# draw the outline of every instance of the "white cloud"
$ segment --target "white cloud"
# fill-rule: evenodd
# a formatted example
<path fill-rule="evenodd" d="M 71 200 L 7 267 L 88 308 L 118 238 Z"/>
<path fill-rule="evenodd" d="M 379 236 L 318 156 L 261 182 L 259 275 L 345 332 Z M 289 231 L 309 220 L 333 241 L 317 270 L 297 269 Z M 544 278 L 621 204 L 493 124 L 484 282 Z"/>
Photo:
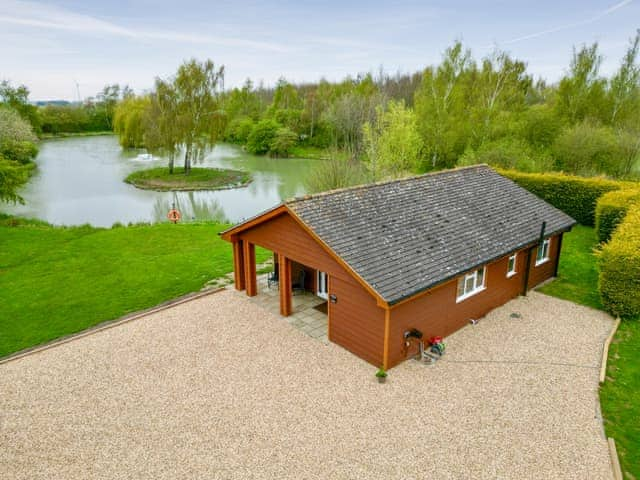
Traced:
<path fill-rule="evenodd" d="M 595 22 L 630 4 L 634 0 L 623 0 L 590 18 L 582 21 L 566 24 L 553 28 L 547 29 L 529 34 L 502 42 L 502 45 L 508 45 L 535 38 L 541 37 L 549 34 L 558 32 L 590 24 Z"/>
<path fill-rule="evenodd" d="M 42 28 L 82 33 L 88 35 L 109 35 L 141 40 L 156 40 L 246 48 L 283 53 L 293 51 L 291 47 L 271 42 L 241 39 L 230 37 L 219 37 L 206 34 L 147 29 L 133 29 L 87 15 L 75 13 L 71 11 L 37 2 L 25 1 L 6 0 L 0 3 L 0 23 L 37 28 Z"/>

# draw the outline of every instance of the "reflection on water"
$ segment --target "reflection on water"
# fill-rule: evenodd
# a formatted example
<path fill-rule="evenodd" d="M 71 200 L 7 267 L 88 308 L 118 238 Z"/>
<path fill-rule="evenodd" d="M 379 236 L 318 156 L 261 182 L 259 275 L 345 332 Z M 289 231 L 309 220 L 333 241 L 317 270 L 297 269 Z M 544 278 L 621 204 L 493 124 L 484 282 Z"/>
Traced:
<path fill-rule="evenodd" d="M 197 198 L 197 192 L 174 192 L 174 196 L 170 198 L 161 197 L 156 199 L 153 208 L 153 222 L 162 222 L 167 221 L 167 214 L 171 209 L 176 208 L 181 212 L 182 216 L 181 221 L 192 221 L 200 219 L 205 219 L 212 220 L 223 223 L 228 223 L 229 219 L 226 218 L 222 207 L 217 199 L 211 199 Z"/>
<path fill-rule="evenodd" d="M 101 136 L 50 140 L 42 142 L 37 160 L 38 172 L 20 193 L 26 199 L 26 205 L 0 205 L 0 211 L 42 219 L 55 224 L 73 225 L 87 223 L 99 226 L 110 226 L 114 223 L 147 222 L 167 221 L 165 216 L 174 201 L 183 214 L 183 221 L 198 220 L 212 220 L 236 222 L 269 208 L 284 199 L 304 194 L 304 179 L 315 161 L 303 159 L 275 159 L 250 155 L 233 145 L 220 144 L 202 160 L 197 163 L 202 166 L 238 169 L 251 172 L 253 180 L 247 187 L 216 191 L 180 192 L 157 192 L 138 189 L 122 181 L 132 171 L 166 165 L 162 159 L 138 161 L 139 150 L 122 151 L 115 136 Z"/>

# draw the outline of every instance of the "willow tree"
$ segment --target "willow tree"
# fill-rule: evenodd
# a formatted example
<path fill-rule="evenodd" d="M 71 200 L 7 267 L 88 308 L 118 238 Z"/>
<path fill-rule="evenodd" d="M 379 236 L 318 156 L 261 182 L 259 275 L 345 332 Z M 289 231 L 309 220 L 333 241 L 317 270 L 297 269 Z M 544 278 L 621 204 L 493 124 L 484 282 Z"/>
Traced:
<path fill-rule="evenodd" d="M 217 68 L 211 60 L 202 62 L 193 59 L 181 64 L 175 76 L 167 80 L 157 79 L 148 131 L 148 138 L 153 140 L 152 144 L 169 153 L 171 172 L 173 168 L 173 160 L 178 152 L 184 152 L 184 173 L 190 174 L 192 162 L 201 160 L 207 150 L 215 144 L 223 133 L 225 116 L 222 110 L 221 88 L 224 76 L 224 67 Z"/>

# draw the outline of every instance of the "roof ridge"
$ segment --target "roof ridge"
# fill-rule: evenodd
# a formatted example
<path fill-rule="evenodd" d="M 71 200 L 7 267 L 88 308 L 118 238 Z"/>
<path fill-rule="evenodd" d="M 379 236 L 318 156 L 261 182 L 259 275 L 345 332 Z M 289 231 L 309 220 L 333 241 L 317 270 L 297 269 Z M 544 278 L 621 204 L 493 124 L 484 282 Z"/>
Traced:
<path fill-rule="evenodd" d="M 395 183 L 400 183 L 414 180 L 425 177 L 449 174 L 465 170 L 476 169 L 485 167 L 487 168 L 491 168 L 488 164 L 484 163 L 474 165 L 457 167 L 442 170 L 429 172 L 396 179 L 384 180 L 376 182 L 360 184 L 352 186 L 338 188 L 321 192 L 294 197 L 285 200 L 281 203 L 286 205 L 297 202 L 309 200 L 315 198 L 322 197 L 347 191 L 359 190 L 363 190 L 384 185 Z"/>

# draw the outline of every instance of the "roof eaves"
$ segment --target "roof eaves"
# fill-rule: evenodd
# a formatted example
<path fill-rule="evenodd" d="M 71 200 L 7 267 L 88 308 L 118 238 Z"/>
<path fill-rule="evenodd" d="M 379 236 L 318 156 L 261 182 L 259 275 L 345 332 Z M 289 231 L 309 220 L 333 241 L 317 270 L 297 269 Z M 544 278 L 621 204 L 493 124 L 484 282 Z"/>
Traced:
<path fill-rule="evenodd" d="M 437 281 L 394 299 L 390 300 L 382 299 L 391 307 L 397 304 L 441 285 L 468 272 L 472 271 L 484 265 L 486 265 L 515 252 L 534 245 L 538 243 L 538 239 L 526 242 L 510 250 L 482 261 L 462 270 L 457 271 L 440 280 Z M 545 238 L 551 237 L 560 233 L 568 232 L 570 229 L 578 223 L 574 220 L 569 226 L 557 229 L 549 233 L 545 233 Z"/>
<path fill-rule="evenodd" d="M 263 211 L 238 223 L 227 229 L 218 233 L 219 237 L 228 237 L 237 231 L 240 231 L 244 229 L 244 227 L 253 222 L 261 217 L 269 214 L 285 206 L 286 205 L 282 202 L 272 207 Z"/>

